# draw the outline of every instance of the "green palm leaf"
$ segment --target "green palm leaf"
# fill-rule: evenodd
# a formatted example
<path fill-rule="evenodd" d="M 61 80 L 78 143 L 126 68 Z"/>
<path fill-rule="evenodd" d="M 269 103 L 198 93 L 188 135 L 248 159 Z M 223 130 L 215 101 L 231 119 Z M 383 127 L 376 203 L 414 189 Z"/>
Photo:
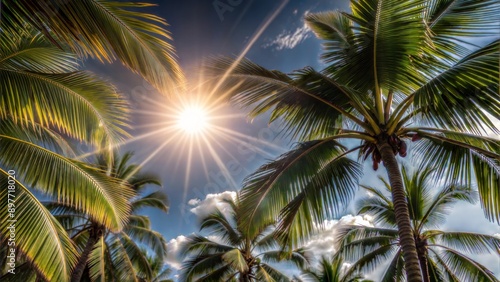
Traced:
<path fill-rule="evenodd" d="M 340 211 L 353 195 L 360 172 L 359 168 L 355 162 L 346 158 L 343 149 L 339 143 L 331 140 L 323 140 L 321 141 L 312 141 L 300 144 L 292 151 L 283 155 L 277 160 L 262 166 L 245 180 L 243 189 L 241 191 L 241 199 L 243 210 L 243 218 L 247 218 L 247 228 L 253 229 L 254 227 L 266 222 L 270 222 L 279 214 L 278 231 L 286 239 L 290 238 L 295 245 L 300 236 L 308 234 L 314 227 L 314 222 L 322 222 L 327 216 Z M 329 213 L 320 207 L 328 203 L 332 208 Z"/>
<path fill-rule="evenodd" d="M 150 14 L 134 11 L 135 9 L 153 6 L 151 4 L 139 3 L 88 0 L 81 1 L 47 0 L 34 2 L 25 0 L 19 1 L 8 0 L 2 2 L 2 28 L 13 34 L 18 34 L 22 32 L 25 25 L 20 23 L 28 23 L 28 27 L 38 29 L 56 45 L 67 45 L 82 56 L 90 56 L 103 61 L 113 62 L 117 57 L 126 66 L 142 76 L 163 93 L 173 93 L 175 84 L 183 81 L 183 76 L 174 56 L 174 49 L 168 41 L 171 39 L 169 33 L 163 28 L 166 24 L 163 19 Z"/>
<path fill-rule="evenodd" d="M 44 277 L 50 281 L 69 281 L 71 269 L 76 262 L 77 256 L 77 252 L 69 237 L 63 228 L 58 222 L 45 208 L 31 192 L 20 182 L 16 180 L 14 186 L 16 190 L 8 190 L 9 173 L 0 168 L 0 200 L 4 203 L 4 207 L 0 209 L 0 215 L 3 219 L 0 224 L 0 238 L 11 238 L 10 229 L 6 229 L 12 224 L 6 219 L 14 219 L 15 231 L 15 244 L 21 254 L 25 254 L 29 262 L 33 264 Z M 8 211 L 8 199 L 14 200 L 15 207 L 14 218 L 10 217 Z M 15 191 L 11 194 L 9 191 Z"/>
<path fill-rule="evenodd" d="M 486 268 L 475 261 L 469 258 L 454 250 L 449 249 L 445 249 L 441 255 L 443 260 L 461 281 L 498 281 L 491 271 Z"/>
<path fill-rule="evenodd" d="M 108 177 L 103 173 L 83 163 L 68 159 L 36 145 L 5 135 L 0 135 L 0 165 L 21 172 L 18 177 L 26 184 L 55 198 L 62 203 L 88 213 L 90 217 L 114 231 L 120 230 L 126 221 L 130 211 L 127 200 L 134 195 L 132 190 L 115 179 Z"/>

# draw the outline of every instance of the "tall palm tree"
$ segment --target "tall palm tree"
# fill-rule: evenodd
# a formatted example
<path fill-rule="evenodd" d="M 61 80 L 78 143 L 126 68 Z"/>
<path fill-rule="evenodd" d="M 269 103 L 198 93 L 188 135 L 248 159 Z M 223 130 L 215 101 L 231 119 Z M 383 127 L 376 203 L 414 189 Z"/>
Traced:
<path fill-rule="evenodd" d="M 151 224 L 148 217 L 140 213 L 143 208 L 155 208 L 164 212 L 168 212 L 168 198 L 161 190 L 154 191 L 146 190 L 149 184 L 161 186 L 159 179 L 154 175 L 142 172 L 137 164 L 128 164 L 133 154 L 129 152 L 120 157 L 114 158 L 111 172 L 112 176 L 126 182 L 133 188 L 137 195 L 130 200 L 131 212 L 127 223 L 121 231 L 117 232 L 107 228 L 84 213 L 59 202 L 44 202 L 45 207 L 50 211 L 61 226 L 66 230 L 78 249 L 78 260 L 73 270 L 70 281 L 156 281 L 163 281 L 170 272 L 160 263 L 166 259 L 166 240 L 160 233 L 151 229 Z M 0 278 L 0 281 L 31 281 L 37 279 L 45 280 L 44 276 L 36 271 L 36 266 L 31 265 L 29 261 L 19 260 L 20 267 L 15 276 L 7 274 Z M 98 160 L 98 167 L 107 167 L 107 157 L 101 154 Z"/>
<path fill-rule="evenodd" d="M 129 163 L 134 154 L 127 152 L 122 157 L 114 158 L 111 170 L 111 176 L 128 183 L 138 195 L 130 200 L 131 212 L 128 222 L 120 232 L 114 232 L 85 216 L 76 214 L 72 211 L 55 203 L 52 204 L 53 211 L 67 229 L 71 237 L 81 250 L 78 262 L 73 271 L 71 281 L 80 281 L 87 268 L 89 278 L 93 281 L 138 281 L 140 276 L 148 281 L 152 281 L 154 277 L 153 267 L 150 263 L 150 256 L 143 250 L 143 246 L 153 252 L 155 258 L 162 260 L 166 259 L 166 240 L 160 233 L 151 229 L 151 224 L 148 217 L 140 214 L 142 208 L 155 208 L 164 212 L 168 212 L 168 198 L 162 190 L 150 191 L 145 190 L 149 184 L 161 186 L 161 183 L 157 176 L 142 172 L 138 165 Z M 101 154 L 98 160 L 98 165 L 103 168 L 107 167 L 107 157 Z"/>
<path fill-rule="evenodd" d="M 273 228 L 272 223 L 262 225 L 257 234 L 250 236 L 243 227 L 241 209 L 236 201 L 228 200 L 226 202 L 230 209 L 228 216 L 218 209 L 201 220 L 201 230 L 211 230 L 209 238 L 196 234 L 189 236 L 181 248 L 184 258 L 179 281 L 214 281 L 240 281 L 244 282 L 257 281 L 289 281 L 288 277 L 268 263 L 284 261 L 291 262 L 300 267 L 305 267 L 308 263 L 308 258 L 304 255 L 303 250 L 299 249 L 286 253 L 282 252 L 271 232 Z"/>
<path fill-rule="evenodd" d="M 435 191 L 438 184 L 431 180 L 432 170 L 427 168 L 411 175 L 404 166 L 402 172 L 405 189 L 405 196 L 409 206 L 412 234 L 416 241 L 418 256 L 422 270 L 424 281 L 498 281 L 492 272 L 467 255 L 490 253 L 497 254 L 500 247 L 500 239 L 493 236 L 468 232 L 446 231 L 435 229 L 441 225 L 454 204 L 460 201 L 475 203 L 477 199 L 477 192 L 466 186 L 451 184 Z M 341 232 L 342 252 L 346 259 L 353 262 L 350 271 L 363 271 L 372 269 L 378 266 L 386 260 L 392 261 L 387 267 L 381 281 L 404 281 L 404 266 L 401 245 L 396 227 L 394 203 L 386 196 L 392 191 L 390 184 L 381 178 L 385 186 L 383 190 L 365 186 L 361 186 L 373 195 L 360 200 L 358 204 L 360 213 L 368 213 L 373 215 L 378 227 L 350 226 Z"/>
<path fill-rule="evenodd" d="M 127 67 L 147 80 L 163 94 L 173 93 L 177 83 L 183 82 L 183 74 L 176 61 L 174 47 L 168 42 L 172 39 L 165 28 L 166 22 L 158 16 L 137 11 L 154 4 L 98 0 L 83 0 L 79 1 L 59 0 L 42 0 L 38 1 L 24 0 L 4 0 L 1 2 L 0 23 L 1 35 L 7 34 L 21 36 L 34 29 L 39 31 L 57 47 L 71 50 L 83 58 L 91 57 L 103 62 L 111 62 L 118 59 Z"/>
<path fill-rule="evenodd" d="M 75 155 L 69 140 L 74 140 L 96 146 L 117 142 L 127 135 L 124 130 L 127 122 L 127 106 L 114 87 L 91 73 L 78 70 L 77 56 L 54 47 L 43 35 L 28 32 L 24 37 L 12 36 L 3 30 L 0 42 L 0 201 L 6 204 L 9 198 L 15 206 L 15 212 L 10 213 L 6 205 L 0 209 L 0 216 L 5 219 L 12 215 L 16 221 L 15 226 L 16 251 L 34 265 L 41 277 L 51 281 L 68 281 L 71 270 L 77 259 L 77 251 L 64 229 L 32 192 L 31 188 L 60 203 L 86 213 L 96 222 L 114 231 L 121 230 L 130 212 L 128 200 L 134 195 L 134 191 L 113 177 L 106 176 L 105 172 L 74 159 Z M 11 236 L 7 227 L 12 223 L 2 219 L 0 223 L 0 242 Z"/>
<path fill-rule="evenodd" d="M 500 220 L 500 144 L 498 139 L 486 137 L 489 132 L 500 132 L 492 117 L 500 117 L 499 76 L 499 48 L 497 15 L 500 11 L 500 7 L 495 0 L 352 0 L 350 13 L 335 11 L 307 15 L 305 19 L 309 27 L 324 43 L 324 52 L 321 57 L 327 66 L 321 72 L 309 67 L 288 74 L 275 70 L 269 70 L 246 59 L 218 58 L 208 64 L 207 69 L 216 83 L 213 90 L 228 96 L 234 104 L 251 108 L 250 118 L 271 111 L 270 121 L 281 121 L 285 131 L 300 142 L 296 147 L 276 160 L 262 166 L 246 179 L 241 195 L 243 214 L 248 220 L 248 228 L 278 217 L 277 231 L 281 239 L 296 245 L 313 231 L 315 223 L 336 215 L 352 199 L 361 170 L 360 163 L 371 156 L 374 170 L 383 162 L 389 177 L 408 281 L 422 281 L 421 273 L 400 171 L 397 156 L 406 157 L 409 140 L 415 141 L 414 152 L 427 165 L 438 167 L 437 177 L 460 180 L 465 183 L 477 182 L 483 209 L 490 220 Z M 478 47 L 468 42 L 471 37 L 496 36 L 496 40 Z M 359 162 L 349 159 L 348 154 L 359 152 Z"/>
<path fill-rule="evenodd" d="M 302 274 L 295 279 L 299 282 L 370 282 L 372 281 L 364 279 L 361 274 L 357 274 L 349 273 L 351 275 L 346 275 L 348 267 L 344 264 L 344 260 L 339 254 L 335 254 L 332 258 L 322 257 L 319 263 L 319 267 L 310 267 L 303 270 Z"/>

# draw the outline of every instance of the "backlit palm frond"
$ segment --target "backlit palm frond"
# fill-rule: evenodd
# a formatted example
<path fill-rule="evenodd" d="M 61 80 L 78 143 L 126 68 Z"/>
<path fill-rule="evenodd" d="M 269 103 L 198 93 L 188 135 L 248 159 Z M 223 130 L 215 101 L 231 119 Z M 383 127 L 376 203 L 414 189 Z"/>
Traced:
<path fill-rule="evenodd" d="M 13 233 L 15 237 L 15 245 L 19 251 L 16 256 L 22 253 L 47 280 L 52 281 L 68 281 L 71 273 L 71 268 L 76 264 L 77 256 L 77 252 L 75 248 L 63 227 L 59 223 L 29 190 L 17 179 L 20 176 L 15 174 L 14 179 L 9 178 L 9 172 L 0 168 L 0 201 L 4 203 L 4 207 L 0 209 L 0 215 L 3 219 L 0 223 L 0 238 L 11 238 L 11 229 L 7 229 L 12 223 L 14 226 Z M 14 205 L 9 208 L 9 203 Z M 14 223 L 8 220 L 16 220 Z M 15 217 L 10 217 L 11 213 Z"/>
<path fill-rule="evenodd" d="M 55 0 L 32 1 L 26 0 L 18 1 L 8 0 L 2 2 L 2 28 L 16 34 L 23 32 L 24 23 L 28 23 L 28 27 L 38 29 L 56 45 L 66 45 L 81 55 L 94 57 L 102 61 L 112 62 L 117 58 L 126 66 L 135 72 L 141 75 L 161 92 L 165 94 L 173 93 L 177 82 L 183 82 L 183 75 L 176 61 L 174 49 L 170 43 L 171 37 L 165 28 L 166 24 L 164 20 L 157 16 L 137 11 L 135 10 L 152 6 L 152 4 L 140 3 L 87 0 L 77 1 Z"/>
<path fill-rule="evenodd" d="M 106 259 L 109 253 L 109 251 L 105 242 L 105 238 L 101 236 L 101 238 L 98 242 L 94 247 L 94 248 L 89 256 L 88 261 L 89 276 L 92 281 L 99 281 L 103 282 L 106 281 L 106 269 L 110 264 Z"/>
<path fill-rule="evenodd" d="M 476 0 L 440 0 L 436 1 L 427 1 L 426 14 L 426 20 L 432 32 L 435 36 L 434 40 L 452 40 L 458 36 L 477 37 L 495 36 L 498 35 L 498 15 L 500 12 L 500 8 L 495 0 L 478 1 Z"/>
<path fill-rule="evenodd" d="M 278 229 L 281 234 L 297 243 L 300 235 L 309 235 L 315 227 L 314 223 L 320 223 L 329 214 L 341 211 L 353 195 L 356 187 L 356 182 L 360 174 L 360 170 L 357 163 L 346 158 L 342 146 L 337 142 L 325 139 L 317 141 L 311 141 L 297 145 L 295 149 L 283 155 L 277 160 L 264 165 L 246 179 L 240 195 L 243 218 L 247 218 L 247 226 L 250 230 L 249 234 L 256 234 L 255 227 L 270 221 L 271 222 L 279 215 Z M 331 209 L 323 209 L 324 205 L 329 205 Z"/>
<path fill-rule="evenodd" d="M 136 226 L 126 225 L 123 231 L 131 238 L 136 242 L 143 244 L 147 246 L 153 250 L 157 256 L 161 257 L 165 257 L 167 253 L 167 244 L 166 240 L 161 233 L 147 228 Z"/>
<path fill-rule="evenodd" d="M 5 32 L 0 40 L 0 69 L 21 70 L 39 73 L 58 73 L 73 72 L 78 70 L 79 66 L 76 55 L 56 47 L 52 44 L 41 34 L 32 30 L 26 32 L 25 36 L 16 36 Z"/>
<path fill-rule="evenodd" d="M 138 281 L 137 278 L 133 263 L 130 256 L 127 255 L 127 251 L 122 243 L 119 238 L 115 237 L 109 243 L 108 241 L 109 246 L 109 250 L 111 258 L 115 273 L 119 280 L 117 281 L 129 281 L 131 282 Z"/>
<path fill-rule="evenodd" d="M 500 146 L 498 142 L 491 138 L 456 133 L 443 131 L 437 134 L 430 133 L 421 130 L 417 133 L 424 138 L 416 143 L 415 151 L 422 166 L 431 166 L 436 167 L 436 177 L 445 179 L 456 183 L 465 185 L 470 187 L 475 179 L 477 185 L 482 206 L 487 217 L 491 220 L 498 220 L 500 216 Z"/>
<path fill-rule="evenodd" d="M 141 208 L 146 207 L 156 208 L 164 212 L 168 212 L 169 208 L 169 203 L 167 195 L 162 191 L 156 191 L 148 194 L 137 199 L 132 200 L 131 202 L 132 212 L 136 212 L 141 209 Z"/>
<path fill-rule="evenodd" d="M 136 277 L 142 277 L 148 281 L 152 281 L 154 277 L 152 268 L 148 259 L 146 250 L 140 248 L 136 243 L 136 242 L 129 237 L 123 232 L 120 235 L 120 239 L 127 253 L 128 257 L 130 257 L 134 266 L 135 272 Z M 162 256 L 156 256 L 160 258 L 166 259 L 166 253 Z"/>
<path fill-rule="evenodd" d="M 445 219 L 445 216 L 448 215 L 453 205 L 459 201 L 464 201 L 473 204 L 477 202 L 478 194 L 476 191 L 472 190 L 469 186 L 457 185 L 448 185 L 437 193 L 434 197 L 429 203 L 424 215 L 421 217 L 420 222 L 419 230 L 423 230 L 424 228 L 437 227 L 441 226 Z"/>
<path fill-rule="evenodd" d="M 120 230 L 124 225 L 130 212 L 128 201 L 134 194 L 130 188 L 123 184 L 86 164 L 63 157 L 34 144 L 5 135 L 0 135 L 0 164 L 4 167 L 18 171 L 18 177 L 27 185 L 45 193 L 62 203 L 87 213 L 93 219 L 114 231 Z"/>
<path fill-rule="evenodd" d="M 36 122 L 29 122 L 21 121 L 17 123 L 10 119 L 4 119 L 0 118 L 0 135 L 7 135 L 30 143 L 37 144 L 56 153 L 60 154 L 67 157 L 76 157 L 75 152 L 65 136 L 64 136 L 55 130 Z"/>
<path fill-rule="evenodd" d="M 197 256 L 194 258 L 188 258 L 184 260 L 182 266 L 179 281 L 201 281 L 213 279 L 220 279 L 221 275 L 225 275 L 229 272 L 233 273 L 237 272 L 224 261 L 222 257 L 225 253 L 216 253 L 207 255 Z M 203 276 L 207 276 L 212 275 L 210 279 Z M 202 279 L 194 279 L 198 277 L 205 277 Z M 210 280 L 212 281 L 219 281 L 221 280 Z"/>
<path fill-rule="evenodd" d="M 310 68 L 306 68 L 287 75 L 281 72 L 273 70 L 268 70 L 246 59 L 242 60 L 232 67 L 235 63 L 234 59 L 222 57 L 211 61 L 207 67 L 208 72 L 215 81 L 224 83 L 215 86 L 224 96 L 228 95 L 231 101 L 241 107 L 254 107 L 249 116 L 253 118 L 268 111 L 272 112 L 271 122 L 279 119 L 285 123 L 285 131 L 299 137 L 299 139 L 305 139 L 315 132 L 331 131 L 342 123 L 344 113 L 345 118 L 353 120 L 360 125 L 364 123 L 351 114 L 354 105 L 359 108 L 361 97 L 357 97 L 352 91 L 330 80 L 324 75 Z M 227 70 L 231 71 L 226 75 Z"/>
<path fill-rule="evenodd" d="M 428 235 L 431 240 L 437 244 L 443 245 L 455 250 L 461 251 L 472 254 L 498 253 L 498 251 L 500 248 L 500 239 L 496 237 L 488 235 L 474 233 L 462 232 L 434 232 Z"/>
<path fill-rule="evenodd" d="M 471 53 L 449 68 L 438 74 L 433 74 L 433 77 L 412 94 L 414 101 L 415 108 L 421 111 L 422 118 L 421 122 L 452 130 L 463 131 L 478 134 L 484 133 L 486 129 L 498 132 L 498 128 L 489 116 L 500 116 L 500 98 L 498 94 L 499 72 L 499 47 L 500 41 L 497 40 Z"/>
<path fill-rule="evenodd" d="M 460 253 L 454 250 L 450 249 L 446 249 L 439 253 L 440 258 L 441 256 L 442 263 L 446 264 L 448 269 L 461 281 L 499 281 L 492 272 L 482 265 L 472 259 L 467 257 Z"/>
<path fill-rule="evenodd" d="M 216 210 L 207 216 L 202 219 L 200 225 L 200 230 L 206 230 L 212 232 L 216 234 L 220 234 L 220 238 L 222 241 L 234 246 L 240 244 L 242 239 L 240 232 L 236 229 L 235 229 L 231 223 L 217 207 Z"/>
<path fill-rule="evenodd" d="M 129 135 L 123 130 L 127 125 L 127 104 L 116 92 L 114 87 L 91 73 L 76 70 L 75 66 L 76 62 L 72 55 L 46 45 L 40 37 L 35 37 L 34 42 L 42 42 L 38 44 L 12 44 L 11 49 L 2 51 L 0 59 L 0 73 L 2 77 L 0 81 L 0 91 L 5 94 L 0 97 L 0 116 L 5 119 L 9 118 L 15 122 L 25 126 L 36 123 L 53 128 L 79 140 L 96 145 L 101 145 L 106 141 L 116 142 Z M 1 40 L 4 44 L 7 40 Z"/>
<path fill-rule="evenodd" d="M 326 40 L 324 44 L 325 50 L 324 59 L 336 62 L 327 68 L 341 82 L 362 92 L 375 89 L 398 89 L 406 94 L 423 80 L 419 73 L 414 72 L 409 57 L 418 55 L 422 52 L 420 47 L 425 39 L 425 31 L 421 17 L 423 9 L 423 1 L 386 1 L 364 0 L 351 2 L 352 14 L 334 12 L 307 16 L 308 24 L 318 33 L 320 33 L 320 38 Z M 335 45 L 340 45 L 341 49 Z"/>
<path fill-rule="evenodd" d="M 291 280 L 283 273 L 277 269 L 267 264 L 263 263 L 259 265 L 257 269 L 256 274 L 257 281 L 274 282 L 281 281 L 286 282 Z"/>

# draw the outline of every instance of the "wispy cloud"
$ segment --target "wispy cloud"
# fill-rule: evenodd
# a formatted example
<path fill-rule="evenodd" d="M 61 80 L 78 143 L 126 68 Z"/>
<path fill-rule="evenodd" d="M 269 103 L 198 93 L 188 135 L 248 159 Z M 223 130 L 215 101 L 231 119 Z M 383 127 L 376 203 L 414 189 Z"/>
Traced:
<path fill-rule="evenodd" d="M 311 34 L 309 27 L 304 23 L 303 26 L 298 28 L 293 31 L 285 30 L 278 35 L 275 39 L 268 43 L 263 45 L 263 48 L 267 48 L 272 47 L 277 50 L 292 49 L 309 37 Z"/>

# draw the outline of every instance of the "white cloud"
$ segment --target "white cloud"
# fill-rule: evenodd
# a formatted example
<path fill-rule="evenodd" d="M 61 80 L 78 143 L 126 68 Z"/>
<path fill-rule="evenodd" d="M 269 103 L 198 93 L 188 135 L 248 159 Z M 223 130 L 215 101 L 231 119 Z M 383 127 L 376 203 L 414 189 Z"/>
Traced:
<path fill-rule="evenodd" d="M 277 50 L 288 49 L 292 49 L 302 42 L 310 36 L 310 30 L 308 26 L 304 23 L 302 27 L 297 28 L 295 31 L 291 31 L 285 30 L 281 33 L 273 40 L 267 44 L 263 45 L 264 48 L 273 47 Z"/>
<path fill-rule="evenodd" d="M 207 194 L 204 200 L 194 199 L 189 200 L 188 204 L 194 206 L 190 211 L 195 214 L 198 218 L 202 218 L 208 215 L 214 211 L 216 207 L 220 209 L 223 213 L 229 211 L 229 207 L 222 201 L 225 200 L 235 199 L 238 194 L 234 191 L 227 191 L 217 194 Z"/>
<path fill-rule="evenodd" d="M 187 238 L 183 235 L 182 235 L 170 240 L 167 245 L 167 254 L 166 263 L 167 263 L 173 268 L 177 270 L 179 270 L 181 267 L 180 248 L 181 244 L 185 242 Z"/>
<path fill-rule="evenodd" d="M 199 205 L 198 204 L 202 201 L 199 199 L 191 199 L 188 201 L 188 205 L 193 206 Z"/>
<path fill-rule="evenodd" d="M 367 215 L 359 216 L 347 215 L 337 220 L 325 220 L 322 224 L 318 224 L 318 233 L 312 237 L 310 241 L 305 244 L 305 246 L 308 250 L 309 253 L 313 254 L 314 259 L 319 259 L 323 256 L 331 257 L 337 250 L 338 245 L 336 241 L 336 237 L 338 234 L 339 229 L 348 225 L 352 225 L 373 226 L 372 220 L 371 216 Z"/>

